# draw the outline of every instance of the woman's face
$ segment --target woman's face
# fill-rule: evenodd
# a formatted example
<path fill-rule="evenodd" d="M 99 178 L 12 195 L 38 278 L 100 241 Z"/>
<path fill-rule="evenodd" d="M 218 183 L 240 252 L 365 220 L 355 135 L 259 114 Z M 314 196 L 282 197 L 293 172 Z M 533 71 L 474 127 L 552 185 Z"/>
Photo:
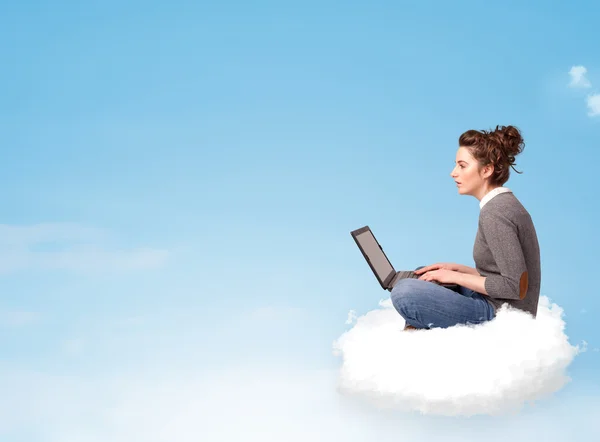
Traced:
<path fill-rule="evenodd" d="M 459 147 L 456 156 L 456 164 L 451 173 L 451 177 L 455 180 L 460 194 L 463 195 L 471 195 L 481 199 L 483 191 L 486 187 L 486 179 L 489 174 L 489 167 L 479 169 L 479 165 L 476 159 L 472 157 L 467 148 L 463 147 Z"/>

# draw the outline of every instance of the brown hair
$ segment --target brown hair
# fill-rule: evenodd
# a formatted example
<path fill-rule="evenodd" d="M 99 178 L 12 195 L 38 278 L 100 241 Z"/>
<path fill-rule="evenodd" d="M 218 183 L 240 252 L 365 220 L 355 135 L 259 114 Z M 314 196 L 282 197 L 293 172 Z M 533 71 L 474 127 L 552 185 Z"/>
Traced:
<path fill-rule="evenodd" d="M 494 170 L 490 178 L 491 184 L 503 186 L 508 180 L 510 172 L 509 167 L 512 167 L 518 174 L 523 173 L 514 169 L 515 157 L 523 151 L 525 144 L 519 129 L 513 126 L 496 126 L 497 129 L 488 131 L 469 130 L 463 133 L 459 138 L 459 147 L 463 147 L 467 148 L 472 156 L 479 162 L 480 168 L 489 164 L 493 165 Z"/>

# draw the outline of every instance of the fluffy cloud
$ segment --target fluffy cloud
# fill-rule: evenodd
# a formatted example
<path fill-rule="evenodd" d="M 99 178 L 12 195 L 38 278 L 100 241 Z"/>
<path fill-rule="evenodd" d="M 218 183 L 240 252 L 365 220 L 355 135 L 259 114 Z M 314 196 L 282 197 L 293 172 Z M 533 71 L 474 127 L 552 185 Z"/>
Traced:
<path fill-rule="evenodd" d="M 23 226 L 0 225 L 0 274 L 26 269 L 40 269 L 89 271 L 111 271 L 155 268 L 163 265 L 169 255 L 165 250 L 146 248 L 137 248 L 125 249 L 111 245 L 111 237 L 103 230 L 65 223 L 54 223 Z"/>
<path fill-rule="evenodd" d="M 0 327 L 17 327 L 29 325 L 37 321 L 39 317 L 39 313 L 24 311 L 0 311 Z"/>
<path fill-rule="evenodd" d="M 203 312 L 152 317 L 126 317 L 119 322 L 125 325 L 146 324 L 141 330 L 110 326 L 86 323 L 88 333 L 70 327 L 74 339 L 58 341 L 63 344 L 58 361 L 44 357 L 49 363 L 13 360 L 0 363 L 0 440 L 26 440 L 32 442 L 198 442 L 280 442 L 342 440 L 346 442 L 416 440 L 455 442 L 480 441 L 483 433 L 488 442 L 536 438 L 548 442 L 600 439 L 596 416 L 600 409 L 597 383 L 574 383 L 562 390 L 559 398 L 527 407 L 516 416 L 441 417 L 392 409 L 381 410 L 353 395 L 341 395 L 337 387 L 341 368 L 322 360 L 317 366 L 307 352 L 284 331 L 294 329 L 303 338 L 313 325 L 293 307 L 260 308 L 258 315 L 237 315 L 228 310 L 216 313 Z M 561 370 L 551 349 L 560 347 L 565 354 L 571 352 L 570 346 L 555 344 L 563 340 L 559 311 L 545 305 L 540 308 L 540 329 L 529 328 L 522 316 L 506 316 L 514 329 L 500 340 L 483 343 L 467 335 L 474 330 L 446 330 L 448 338 L 438 337 L 438 348 L 454 339 L 444 351 L 463 363 L 444 356 L 442 364 L 414 376 L 410 381 L 423 384 L 428 371 L 442 379 L 460 383 L 469 378 L 471 391 L 479 385 L 485 397 L 477 399 L 466 397 L 485 407 L 486 364 L 480 360 L 492 354 L 498 359 L 509 352 L 502 347 L 522 343 L 513 350 L 520 354 L 526 346 L 514 336 L 526 332 L 533 333 L 530 343 L 543 334 L 529 365 L 543 365 L 550 371 Z M 356 324 L 346 336 L 344 351 L 350 350 L 348 337 L 364 338 L 370 329 L 374 349 L 360 349 L 363 357 L 380 357 L 384 351 L 390 355 L 387 371 L 398 370 L 397 376 L 407 375 L 398 365 L 422 367 L 429 358 L 425 350 L 398 346 L 398 337 L 411 336 L 419 342 L 437 331 L 400 333 L 401 319 L 384 303 L 381 308 L 360 317 L 349 316 Z M 249 357 L 234 358 L 225 363 L 215 358 L 220 354 L 240 354 L 247 352 Z M 550 376 L 541 372 L 528 391 L 536 390 L 537 384 L 546 382 Z M 281 346 L 269 347 L 271 358 L 262 351 L 272 341 L 281 338 Z M 259 347 L 245 339 L 248 335 L 262 338 Z M 517 376 L 524 365 L 504 368 Z M 255 330 L 267 322 L 266 334 Z M 453 363 L 459 365 L 464 372 L 457 375 Z M 280 313 L 285 321 L 271 320 Z M 218 320 L 211 324 L 207 316 L 215 316 Z M 563 366 L 568 364 L 569 356 L 563 355 Z M 499 378 L 497 370 L 486 375 Z M 297 353 L 299 358 L 289 358 L 290 353 Z M 174 328 L 175 321 L 184 327 Z M 344 361 L 342 372 L 349 367 Z"/>
<path fill-rule="evenodd" d="M 569 72 L 571 79 L 568 87 L 577 88 L 591 88 L 591 82 L 586 78 L 587 70 L 584 66 L 573 66 Z M 588 116 L 593 117 L 600 116 L 600 94 L 591 94 L 586 97 L 586 101 L 588 112 Z"/>
<path fill-rule="evenodd" d="M 358 318 L 355 325 L 334 343 L 335 353 L 343 357 L 339 383 L 340 391 L 364 397 L 378 406 L 447 416 L 484 414 L 493 415 L 519 411 L 525 404 L 548 396 L 562 388 L 569 380 L 566 369 L 581 349 L 570 345 L 563 331 L 562 309 L 555 304 L 550 305 L 547 297 L 541 297 L 537 319 L 519 310 L 502 308 L 494 320 L 478 326 L 458 326 L 447 329 L 438 329 L 403 332 L 404 321 L 388 299 L 379 303 L 383 307 Z"/>
<path fill-rule="evenodd" d="M 493 419 L 475 418 L 445 418 L 401 413 L 392 411 L 380 412 L 339 396 L 335 390 L 335 370 L 309 370 L 291 367 L 222 367 L 218 370 L 204 370 L 201 365 L 183 367 L 178 363 L 157 370 L 148 364 L 136 372 L 109 376 L 62 375 L 18 370 L 0 370 L 0 440 L 27 440 L 33 442 L 173 442 L 232 442 L 327 441 L 342 440 L 346 442 L 373 440 L 384 442 L 418 440 L 453 442 L 481 441 L 482 433 L 489 442 L 536 439 L 551 442 L 570 440 L 594 440 L 600 436 L 596 417 L 600 409 L 598 399 L 583 391 L 563 397 L 550 405 L 528 410 L 521 415 Z"/>
<path fill-rule="evenodd" d="M 0 244 L 3 246 L 18 246 L 38 244 L 66 241 L 72 242 L 85 241 L 104 241 L 109 239 L 107 232 L 100 229 L 83 226 L 73 223 L 41 223 L 32 225 L 12 225 L 0 224 Z"/>
<path fill-rule="evenodd" d="M 591 117 L 600 115 L 600 94 L 595 94 L 587 97 L 587 99 L 588 115 Z"/>
<path fill-rule="evenodd" d="M 570 87 L 579 88 L 587 88 L 591 87 L 591 84 L 587 78 L 586 79 L 587 69 L 583 66 L 574 66 L 570 69 L 569 73 L 571 80 L 569 84 Z"/>
<path fill-rule="evenodd" d="M 348 317 L 346 321 L 346 324 L 352 324 L 357 318 L 356 312 L 354 310 L 350 310 L 348 314 Z"/>
<path fill-rule="evenodd" d="M 261 307 L 258 307 L 249 312 L 249 317 L 251 320 L 264 321 L 285 321 L 295 319 L 306 314 L 306 312 L 303 308 L 284 306 L 265 306 Z"/>

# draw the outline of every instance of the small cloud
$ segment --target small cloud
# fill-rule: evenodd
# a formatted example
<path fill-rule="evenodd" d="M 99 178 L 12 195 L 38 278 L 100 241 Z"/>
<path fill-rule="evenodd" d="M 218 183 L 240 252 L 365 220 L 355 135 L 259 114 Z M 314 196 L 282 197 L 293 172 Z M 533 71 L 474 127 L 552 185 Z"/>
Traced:
<path fill-rule="evenodd" d="M 570 345 L 564 331 L 563 310 L 555 304 L 550 305 L 548 298 L 541 296 L 536 320 L 525 312 L 505 306 L 499 310 L 495 319 L 477 326 L 462 325 L 449 328 L 405 332 L 403 319 L 394 308 L 389 298 L 380 303 L 381 307 L 358 318 L 355 325 L 334 342 L 334 353 L 343 359 L 339 380 L 339 391 L 361 397 L 381 407 L 448 416 L 485 414 L 494 415 L 516 412 L 526 404 L 546 397 L 561 389 L 570 380 L 565 371 L 576 355 L 588 349 L 585 340 L 581 347 Z"/>
<path fill-rule="evenodd" d="M 144 325 L 147 322 L 148 318 L 143 316 L 129 316 L 118 321 L 116 325 L 125 326 L 134 326 L 132 327 Z"/>
<path fill-rule="evenodd" d="M 571 79 L 568 87 L 575 88 L 591 88 L 591 83 L 586 76 L 588 70 L 583 66 L 573 66 L 569 72 Z M 600 94 L 596 93 L 587 96 L 586 103 L 589 117 L 593 117 L 600 116 Z"/>
<path fill-rule="evenodd" d="M 65 341 L 63 344 L 63 348 L 66 353 L 73 354 L 81 353 L 84 349 L 85 343 L 84 339 L 78 338 L 73 338 L 75 339 L 70 339 Z"/>
<path fill-rule="evenodd" d="M 282 306 L 265 306 L 256 308 L 250 312 L 250 318 L 254 320 L 271 320 L 294 319 L 305 313 L 304 309 L 296 307 Z"/>
<path fill-rule="evenodd" d="M 571 79 L 570 84 L 569 82 L 569 87 L 578 88 L 587 88 L 591 87 L 590 81 L 586 78 L 587 70 L 584 66 L 573 66 L 569 72 Z"/>
<path fill-rule="evenodd" d="M 9 327 L 17 327 L 29 325 L 37 321 L 39 317 L 39 314 L 34 312 L 20 311 L 7 311 L 1 312 L 0 310 L 0 326 Z"/>
<path fill-rule="evenodd" d="M 75 242 L 104 241 L 108 240 L 108 236 L 107 232 L 101 229 L 82 226 L 77 224 L 64 222 L 66 223 L 41 223 L 29 225 L 12 225 L 0 224 L 0 244 L 7 246 L 13 245 L 18 246 L 24 246 L 60 242 Z"/>
<path fill-rule="evenodd" d="M 100 247 L 92 246 L 94 247 L 75 247 L 68 250 L 57 252 L 42 252 L 31 254 L 29 261 L 34 267 L 48 269 L 68 269 L 84 271 L 107 270 L 125 270 L 148 269 L 160 267 L 166 260 L 168 256 L 168 252 L 161 250 L 155 250 L 146 248 L 129 250 L 107 250 Z"/>
<path fill-rule="evenodd" d="M 346 324 L 352 324 L 357 318 L 356 312 L 354 310 L 350 310 L 347 317 Z"/>
<path fill-rule="evenodd" d="M 600 94 L 594 94 L 587 97 L 588 116 L 592 117 L 600 115 Z"/>
<path fill-rule="evenodd" d="M 114 246 L 108 234 L 102 230 L 66 223 L 55 223 L 18 226 L 0 225 L 0 275 L 26 269 L 59 270 L 71 270 L 89 272 L 152 269 L 162 266 L 170 255 L 167 250 L 144 248 L 123 249 Z"/>

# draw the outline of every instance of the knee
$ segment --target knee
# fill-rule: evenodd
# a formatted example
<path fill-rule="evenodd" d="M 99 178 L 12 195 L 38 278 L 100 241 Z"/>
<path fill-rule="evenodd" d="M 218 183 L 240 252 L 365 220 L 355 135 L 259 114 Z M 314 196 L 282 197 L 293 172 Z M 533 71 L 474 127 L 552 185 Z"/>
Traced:
<path fill-rule="evenodd" d="M 393 288 L 390 295 L 393 306 L 400 312 L 405 312 L 412 307 L 418 299 L 418 280 L 412 279 L 401 279 Z"/>
<path fill-rule="evenodd" d="M 422 285 L 424 281 L 416 279 L 410 278 L 402 279 L 398 281 L 392 289 L 391 293 L 392 295 L 401 296 L 417 292 L 422 289 Z"/>

